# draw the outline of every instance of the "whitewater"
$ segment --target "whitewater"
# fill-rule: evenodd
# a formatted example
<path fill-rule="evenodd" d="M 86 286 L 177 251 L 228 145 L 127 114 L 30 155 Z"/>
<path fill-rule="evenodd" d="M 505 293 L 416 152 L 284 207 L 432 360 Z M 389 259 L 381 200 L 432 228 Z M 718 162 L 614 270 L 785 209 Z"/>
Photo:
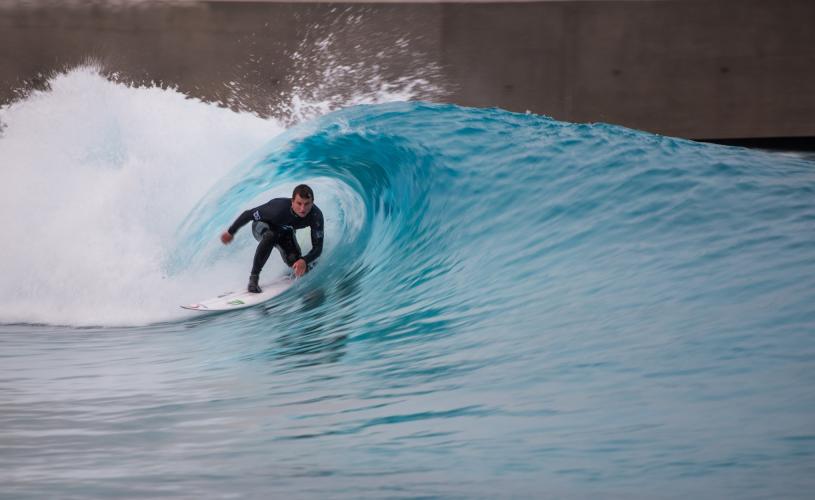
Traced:
<path fill-rule="evenodd" d="M 314 107 L 320 111 L 293 121 L 263 117 L 190 98 L 174 88 L 127 86 L 89 68 L 78 68 L 52 78 L 48 88 L 0 108 L 0 277 L 0 498 L 598 498 L 807 498 L 815 486 L 815 161 L 811 156 L 722 146 L 660 136 L 609 124 L 574 124 L 542 116 L 411 100 L 410 92 L 397 91 Z M 178 307 L 246 284 L 255 244 L 246 228 L 226 247 L 217 238 L 242 210 L 289 193 L 299 182 L 311 185 L 326 219 L 326 245 L 318 266 L 285 293 L 261 307 L 220 315 L 199 315 Z M 286 273 L 275 252 L 264 274 Z"/>

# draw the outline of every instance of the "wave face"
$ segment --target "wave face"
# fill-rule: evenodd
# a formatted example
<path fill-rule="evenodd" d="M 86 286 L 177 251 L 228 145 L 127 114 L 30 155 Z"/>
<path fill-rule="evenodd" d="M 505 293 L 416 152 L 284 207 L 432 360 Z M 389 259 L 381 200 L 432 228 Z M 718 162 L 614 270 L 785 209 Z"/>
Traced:
<path fill-rule="evenodd" d="M 43 95 L 4 110 L 2 214 L 7 236 L 0 269 L 2 347 L 0 426 L 6 433 L 0 469 L 12 472 L 6 490 L 13 495 L 226 496 L 237 491 L 251 498 L 273 491 L 282 497 L 555 497 L 730 498 L 804 497 L 813 489 L 815 346 L 815 162 L 804 157 L 696 143 L 603 124 L 571 124 L 536 115 L 410 102 L 353 106 L 284 131 L 277 122 L 234 113 L 163 90 L 128 88 L 75 73 Z M 211 317 L 188 315 L 176 307 L 245 283 L 255 245 L 246 227 L 227 248 L 216 237 L 242 210 L 276 196 L 285 196 L 301 181 L 311 184 L 326 218 L 326 247 L 317 267 L 286 293 L 262 307 Z M 103 106 L 59 96 L 72 84 L 101 93 Z M 285 272 L 275 253 L 264 274 Z M 81 111 L 87 119 L 83 130 L 68 118 Z M 33 147 L 44 133 L 54 146 Z"/>

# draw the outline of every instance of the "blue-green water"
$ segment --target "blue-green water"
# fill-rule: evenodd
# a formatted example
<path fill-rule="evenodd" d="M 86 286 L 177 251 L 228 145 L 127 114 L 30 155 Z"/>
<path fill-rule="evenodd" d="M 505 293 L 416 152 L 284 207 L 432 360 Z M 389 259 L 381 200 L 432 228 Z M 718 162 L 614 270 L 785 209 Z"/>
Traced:
<path fill-rule="evenodd" d="M 169 498 L 684 498 L 809 498 L 815 484 L 815 162 L 803 157 L 683 141 L 603 124 L 570 124 L 539 116 L 418 103 L 355 106 L 289 130 L 223 172 L 185 207 L 164 210 L 170 222 L 154 261 L 168 283 L 226 265 L 239 270 L 233 281 L 244 284 L 254 243 L 245 229 L 233 247 L 219 247 L 216 236 L 250 201 L 283 194 L 295 183 L 310 182 L 327 217 L 328 242 L 319 266 L 285 294 L 262 307 L 216 316 L 181 315 L 171 303 L 164 318 L 132 291 L 127 320 L 115 321 L 123 300 L 93 299 L 87 286 L 39 286 L 52 294 L 22 321 L 3 308 L 0 347 L 0 498 L 162 497 Z M 75 294 L 110 314 L 77 319 L 51 311 Z M 34 293 L 19 279 L 2 289 L 6 301 Z M 208 283 L 179 294 L 199 299 L 211 295 Z M 51 265 L 64 276 L 58 244 Z M 5 260 L 23 262 L 12 249 Z"/>

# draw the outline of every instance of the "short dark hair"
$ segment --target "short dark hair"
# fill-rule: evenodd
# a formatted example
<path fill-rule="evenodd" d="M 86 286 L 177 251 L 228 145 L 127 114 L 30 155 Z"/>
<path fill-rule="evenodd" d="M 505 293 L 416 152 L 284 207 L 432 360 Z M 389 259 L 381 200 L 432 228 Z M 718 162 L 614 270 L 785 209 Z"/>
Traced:
<path fill-rule="evenodd" d="M 300 184 L 294 188 L 292 195 L 292 200 L 298 195 L 304 199 L 311 199 L 313 202 L 314 196 L 312 189 L 308 185 L 304 184 Z"/>

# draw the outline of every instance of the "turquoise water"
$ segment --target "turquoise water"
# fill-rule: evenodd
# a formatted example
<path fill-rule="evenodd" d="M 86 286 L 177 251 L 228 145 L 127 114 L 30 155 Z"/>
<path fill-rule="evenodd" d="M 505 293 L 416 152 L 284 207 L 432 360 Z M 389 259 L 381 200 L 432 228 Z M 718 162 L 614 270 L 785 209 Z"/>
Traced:
<path fill-rule="evenodd" d="M 126 175 L 128 192 L 148 184 L 163 214 L 109 232 L 160 233 L 156 251 L 98 250 L 99 267 L 82 268 L 79 286 L 71 287 L 72 254 L 52 254 L 48 276 L 35 289 L 18 277 L 0 291 L 15 307 L 0 310 L 0 498 L 164 497 L 168 498 L 676 498 L 809 498 L 815 485 L 815 164 L 805 157 L 691 142 L 603 124 L 570 124 L 540 116 L 421 103 L 352 106 L 281 133 L 192 190 L 160 183 L 171 167 L 163 163 L 135 182 L 128 171 L 143 146 L 113 147 L 134 137 L 122 124 L 119 136 L 102 138 L 81 168 L 93 168 L 100 156 L 118 165 L 112 185 Z M 261 307 L 215 316 L 186 315 L 176 304 L 210 295 L 226 278 L 186 286 L 190 278 L 223 267 L 239 287 L 248 273 L 254 241 L 245 230 L 231 247 L 218 246 L 217 235 L 250 201 L 280 195 L 298 182 L 311 182 L 327 220 L 327 244 L 319 266 L 282 296 Z M 90 291 L 126 275 L 129 297 L 94 297 Z M 15 239 L 3 256 L 16 267 L 25 267 L 31 251 Z M 180 299 L 155 306 L 146 297 L 165 283 Z M 15 117 L 7 112 L 3 155 L 14 142 Z M 160 270 L 160 281 L 127 273 L 143 264 Z M 97 213 L 69 209 L 78 226 Z M 69 188 L 92 200 L 96 191 L 84 184 Z M 59 309 L 76 297 L 80 318 Z M 151 205 L 140 198 L 127 212 L 151 211 Z M 17 219 L 23 212 L 6 204 L 5 215 Z M 206 153 L 190 169 L 204 169 Z M 38 308 L 28 304 L 46 294 Z"/>

